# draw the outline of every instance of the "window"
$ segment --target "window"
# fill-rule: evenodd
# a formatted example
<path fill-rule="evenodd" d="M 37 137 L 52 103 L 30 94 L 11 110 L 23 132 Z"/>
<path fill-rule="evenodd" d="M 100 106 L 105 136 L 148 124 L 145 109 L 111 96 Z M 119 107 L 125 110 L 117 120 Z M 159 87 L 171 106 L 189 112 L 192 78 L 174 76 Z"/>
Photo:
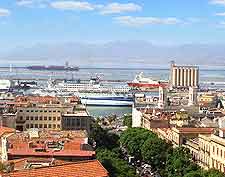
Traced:
<path fill-rule="evenodd" d="M 72 127 L 75 127 L 76 126 L 75 121 L 76 123 L 76 119 L 72 119 Z"/>
<path fill-rule="evenodd" d="M 221 151 L 221 159 L 222 157 L 222 149 Z"/>
<path fill-rule="evenodd" d="M 37 117 L 36 115 L 35 120 L 38 120 L 38 116 Z"/>
<path fill-rule="evenodd" d="M 33 112 L 33 110 L 30 111 Z"/>
<path fill-rule="evenodd" d="M 57 117 L 57 120 L 60 121 L 60 117 Z"/>
<path fill-rule="evenodd" d="M 39 124 L 39 128 L 43 128 L 43 125 L 41 124 Z"/>
<path fill-rule="evenodd" d="M 56 128 L 56 124 L 53 124 L 53 128 L 55 129 Z"/>
<path fill-rule="evenodd" d="M 20 116 L 20 120 L 23 120 L 23 116 Z"/>
<path fill-rule="evenodd" d="M 52 117 L 47 118 L 49 119 L 50 122 L 52 119 Z"/>
<path fill-rule="evenodd" d="M 60 110 L 56 111 L 59 113 L 60 113 Z"/>
<path fill-rule="evenodd" d="M 213 145 L 213 154 L 215 151 L 215 147 Z"/>
<path fill-rule="evenodd" d="M 31 116 L 30 119 L 33 120 L 33 116 Z"/>
<path fill-rule="evenodd" d="M 58 123 L 57 128 L 60 128 L 60 125 Z"/>
<path fill-rule="evenodd" d="M 52 127 L 51 124 L 48 124 L 48 128 L 51 128 Z"/>
<path fill-rule="evenodd" d="M 86 119 L 81 119 L 81 127 L 86 127 Z"/>
<path fill-rule="evenodd" d="M 48 113 L 49 111 L 49 113 L 53 111 L 49 110 Z"/>
<path fill-rule="evenodd" d="M 35 112 L 38 112 L 38 110 L 35 110 Z"/>
<path fill-rule="evenodd" d="M 47 124 L 44 124 L 44 128 L 47 128 Z"/>
<path fill-rule="evenodd" d="M 40 110 L 40 112 L 43 112 L 43 110 Z"/>
<path fill-rule="evenodd" d="M 30 124 L 30 128 L 33 128 L 33 124 Z"/>
<path fill-rule="evenodd" d="M 28 109 L 26 112 L 30 112 Z"/>
<path fill-rule="evenodd" d="M 53 110 L 53 112 L 56 112 L 56 110 Z"/>
<path fill-rule="evenodd" d="M 23 112 L 23 110 L 19 110 L 19 112 Z"/>
<path fill-rule="evenodd" d="M 219 148 L 217 148 L 217 155 L 219 155 Z"/>
<path fill-rule="evenodd" d="M 29 116 L 26 116 L 26 120 L 29 120 Z"/>
<path fill-rule="evenodd" d="M 46 117 L 45 115 L 44 120 L 47 120 L 47 116 Z"/>
<path fill-rule="evenodd" d="M 26 128 L 29 129 L 29 124 L 26 124 Z"/>
<path fill-rule="evenodd" d="M 56 117 L 53 117 L 53 121 L 56 121 Z"/>
<path fill-rule="evenodd" d="M 38 128 L 38 124 L 35 124 L 35 128 Z"/>
<path fill-rule="evenodd" d="M 47 112 L 47 110 L 44 110 L 44 112 Z"/>
<path fill-rule="evenodd" d="M 41 121 L 44 119 L 42 118 L 44 117 L 40 116 L 39 119 Z"/>
<path fill-rule="evenodd" d="M 81 123 L 80 124 L 80 119 L 77 119 L 76 124 L 77 122 L 76 126 L 79 127 L 80 127 Z"/>

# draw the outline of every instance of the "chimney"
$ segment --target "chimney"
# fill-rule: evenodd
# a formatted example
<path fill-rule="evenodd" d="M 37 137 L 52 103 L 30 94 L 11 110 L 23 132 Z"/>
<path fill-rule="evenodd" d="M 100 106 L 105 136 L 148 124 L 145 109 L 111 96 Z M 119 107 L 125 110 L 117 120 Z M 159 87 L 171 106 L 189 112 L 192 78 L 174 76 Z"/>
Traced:
<path fill-rule="evenodd" d="M 225 129 L 219 129 L 219 137 L 224 138 L 225 136 Z"/>

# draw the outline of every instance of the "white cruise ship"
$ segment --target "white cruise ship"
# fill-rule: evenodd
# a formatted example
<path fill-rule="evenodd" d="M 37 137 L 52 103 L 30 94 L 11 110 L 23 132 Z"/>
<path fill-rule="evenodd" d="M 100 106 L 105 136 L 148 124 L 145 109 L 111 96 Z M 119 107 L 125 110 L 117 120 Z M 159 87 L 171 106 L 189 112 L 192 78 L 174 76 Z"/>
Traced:
<path fill-rule="evenodd" d="M 48 88 L 52 91 L 59 95 L 75 95 L 80 97 L 83 104 L 90 106 L 132 106 L 133 102 L 133 96 L 129 94 L 130 90 L 131 89 L 127 86 L 116 85 L 104 83 L 104 84 L 100 83 L 99 79 L 97 78 L 93 78 L 87 83 L 82 83 L 78 80 L 79 81 L 64 81 L 57 84 L 52 84 L 52 82 L 49 82 Z"/>
<path fill-rule="evenodd" d="M 131 88 L 126 85 L 125 86 L 119 85 L 115 86 L 115 85 L 104 83 L 105 84 L 100 83 L 99 79 L 97 78 L 91 78 L 89 82 L 87 83 L 81 83 L 79 80 L 75 81 L 66 80 L 57 84 L 53 85 L 50 81 L 48 87 L 50 89 L 52 89 L 61 92 L 68 92 L 72 93 L 76 92 L 85 93 L 118 93 L 125 94 L 129 93 L 130 89 Z"/>

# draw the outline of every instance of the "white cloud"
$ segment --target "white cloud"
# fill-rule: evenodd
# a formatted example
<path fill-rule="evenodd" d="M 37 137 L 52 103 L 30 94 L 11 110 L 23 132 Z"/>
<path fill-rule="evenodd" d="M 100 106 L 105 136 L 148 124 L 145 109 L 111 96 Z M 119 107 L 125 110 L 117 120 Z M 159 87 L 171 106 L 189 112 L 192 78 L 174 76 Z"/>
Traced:
<path fill-rule="evenodd" d="M 57 2 L 52 2 L 50 5 L 51 7 L 62 10 L 89 10 L 87 11 L 91 10 L 94 10 L 96 8 L 95 5 L 92 4 L 88 2 L 80 1 L 55 1 Z"/>
<path fill-rule="evenodd" d="M 6 9 L 0 8 L 0 17 L 7 16 L 8 16 L 12 13 L 7 9 Z"/>
<path fill-rule="evenodd" d="M 119 13 L 130 12 L 141 11 L 142 9 L 142 7 L 136 4 L 132 3 L 120 4 L 122 3 L 111 3 L 107 5 L 106 5 L 101 9 L 100 13 L 103 14 L 115 14 Z"/>
<path fill-rule="evenodd" d="M 219 16 L 225 16 L 225 12 L 221 12 L 223 13 L 217 13 L 214 15 Z"/>
<path fill-rule="evenodd" d="M 34 1 L 32 0 L 17 0 L 16 4 L 19 6 L 25 6 L 33 4 Z"/>
<path fill-rule="evenodd" d="M 225 21 L 222 21 L 218 23 L 216 27 L 220 29 L 225 29 Z"/>
<path fill-rule="evenodd" d="M 29 7 L 33 7 L 33 8 L 35 7 L 42 8 L 46 7 L 48 2 L 50 1 L 48 0 L 17 0 L 16 3 L 18 6 Z"/>
<path fill-rule="evenodd" d="M 225 0 L 211 0 L 210 3 L 213 4 L 225 5 Z"/>
<path fill-rule="evenodd" d="M 132 26 L 136 26 L 153 25 L 161 24 L 164 25 L 173 25 L 177 24 L 182 23 L 182 21 L 176 18 L 172 17 L 165 18 L 149 17 L 139 17 L 125 16 L 121 16 L 119 17 L 115 17 L 114 20 L 119 23 L 125 25 Z"/>
<path fill-rule="evenodd" d="M 225 21 L 223 21 L 219 23 L 220 27 L 225 27 Z"/>

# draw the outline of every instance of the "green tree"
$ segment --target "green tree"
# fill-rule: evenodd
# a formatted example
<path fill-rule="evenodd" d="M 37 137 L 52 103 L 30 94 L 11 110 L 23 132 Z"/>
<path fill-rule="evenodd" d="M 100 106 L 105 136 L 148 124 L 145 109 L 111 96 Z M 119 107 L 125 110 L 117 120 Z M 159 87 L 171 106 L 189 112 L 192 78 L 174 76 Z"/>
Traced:
<path fill-rule="evenodd" d="M 192 171 L 190 172 L 183 176 L 186 177 L 203 177 L 203 175 L 201 171 L 200 170 L 198 171 Z"/>
<path fill-rule="evenodd" d="M 204 173 L 203 177 L 225 177 L 225 174 L 221 172 L 218 172 L 220 171 L 213 169 L 211 169 L 207 171 L 204 171 Z"/>
<path fill-rule="evenodd" d="M 92 125 L 91 133 L 90 138 L 91 143 L 93 143 L 93 141 L 95 141 L 97 146 L 97 147 L 101 147 L 111 149 L 118 147 L 119 147 L 119 136 L 115 134 L 107 132 L 109 131 L 102 128 L 101 127 L 101 126 L 96 123 Z"/>
<path fill-rule="evenodd" d="M 111 177 L 136 177 L 135 169 L 133 167 L 129 166 L 125 160 L 120 159 L 119 155 L 116 153 L 112 151 L 105 149 L 97 149 L 97 158 L 109 172 L 110 176 Z"/>
<path fill-rule="evenodd" d="M 167 154 L 170 149 L 171 148 L 169 144 L 167 144 L 164 140 L 160 139 L 157 137 L 153 136 L 149 136 L 149 137 L 144 143 L 141 148 L 141 153 L 144 160 L 149 163 L 152 167 L 153 168 L 159 170 L 159 169 L 163 169 L 165 166 L 166 161 L 167 157 Z"/>
<path fill-rule="evenodd" d="M 195 171 L 199 169 L 199 167 L 190 160 L 191 158 L 191 156 L 188 149 L 186 148 L 180 147 L 173 149 L 172 153 L 168 154 L 166 166 L 166 170 L 169 177 L 182 177 L 186 174 L 187 174 L 192 171 Z"/>
<path fill-rule="evenodd" d="M 150 136 L 157 137 L 156 135 L 152 133 L 148 130 L 141 128 L 129 128 L 121 134 L 120 138 L 120 142 L 122 145 L 122 146 L 126 148 L 129 154 L 135 156 L 135 157 L 140 159 L 142 158 L 141 153 L 141 148 L 144 143 Z"/>
<path fill-rule="evenodd" d="M 128 114 L 130 115 L 127 115 L 123 116 L 123 125 L 128 127 L 129 128 L 133 127 L 132 126 L 132 115 Z"/>

